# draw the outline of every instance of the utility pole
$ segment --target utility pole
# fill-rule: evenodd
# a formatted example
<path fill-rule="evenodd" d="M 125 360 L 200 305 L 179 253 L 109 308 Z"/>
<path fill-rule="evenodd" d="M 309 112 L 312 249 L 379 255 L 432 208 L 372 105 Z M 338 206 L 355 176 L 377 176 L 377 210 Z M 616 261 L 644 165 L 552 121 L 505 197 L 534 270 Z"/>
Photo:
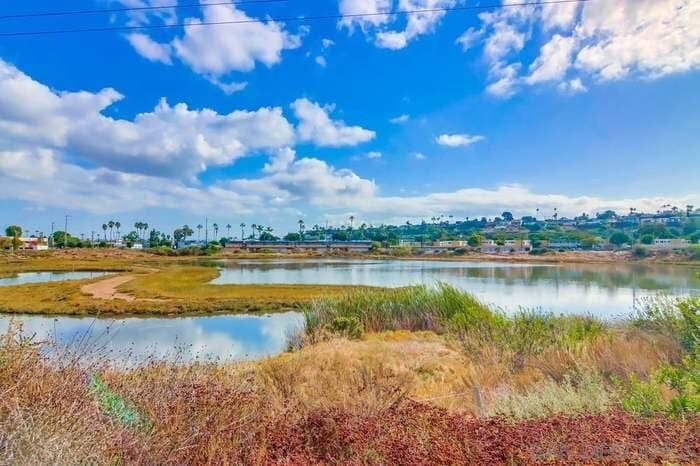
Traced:
<path fill-rule="evenodd" d="M 64 234 L 63 249 L 65 249 L 67 244 L 68 234 L 68 223 L 69 215 L 65 215 L 65 221 Z"/>
<path fill-rule="evenodd" d="M 53 248 L 54 246 L 54 237 L 53 239 L 54 233 L 55 224 L 52 220 L 51 225 L 51 233 L 49 237 L 49 247 Z"/>

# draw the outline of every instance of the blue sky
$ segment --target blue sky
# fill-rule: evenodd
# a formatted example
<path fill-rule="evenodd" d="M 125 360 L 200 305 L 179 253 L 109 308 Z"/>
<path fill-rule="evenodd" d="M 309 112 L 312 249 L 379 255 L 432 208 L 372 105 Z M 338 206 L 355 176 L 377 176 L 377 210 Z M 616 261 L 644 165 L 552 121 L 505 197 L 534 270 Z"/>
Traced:
<path fill-rule="evenodd" d="M 342 20 L 272 22 L 130 31 L 0 38 L 0 222 L 46 231 L 68 213 L 74 230 L 88 233 L 110 218 L 129 226 L 138 219 L 167 232 L 184 223 L 196 225 L 206 216 L 220 224 L 263 223 L 283 232 L 294 228 L 295 222 L 343 224 L 351 214 L 366 223 L 417 221 L 441 214 L 463 217 L 496 215 L 506 209 L 522 215 L 556 208 L 568 215 L 608 208 L 657 210 L 664 203 L 700 205 L 700 136 L 700 5 L 690 0 L 593 0 L 583 3 L 351 18 Z M 461 0 L 291 0 L 278 3 L 212 6 L 79 16 L 0 20 L 1 31 L 134 26 L 347 13 L 363 13 L 473 5 Z M 30 11 L 68 10 L 174 4 L 164 0 L 81 1 L 34 1 L 0 7 L 0 15 Z"/>

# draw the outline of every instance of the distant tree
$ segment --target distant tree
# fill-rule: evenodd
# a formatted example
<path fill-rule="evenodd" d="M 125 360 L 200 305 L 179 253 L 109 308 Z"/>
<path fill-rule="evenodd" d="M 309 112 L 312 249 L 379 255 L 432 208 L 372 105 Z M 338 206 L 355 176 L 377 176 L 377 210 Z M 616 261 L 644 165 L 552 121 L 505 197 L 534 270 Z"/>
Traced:
<path fill-rule="evenodd" d="M 472 247 L 476 247 L 479 246 L 483 238 L 481 235 L 477 234 L 472 234 L 467 240 L 468 245 Z"/>
<path fill-rule="evenodd" d="M 107 239 L 107 232 L 108 226 L 106 223 L 102 225 L 103 232 L 104 238 L 105 243 Z"/>
<path fill-rule="evenodd" d="M 239 227 L 241 228 L 241 240 L 244 240 L 245 238 L 245 230 L 246 224 L 244 223 L 240 223 Z"/>
<path fill-rule="evenodd" d="M 640 240 L 641 243 L 644 244 L 648 245 L 653 243 L 654 239 L 654 238 L 651 234 L 647 234 L 643 236 L 642 236 Z"/>
<path fill-rule="evenodd" d="M 611 235 L 609 239 L 610 243 L 616 246 L 620 246 L 624 244 L 630 243 L 631 239 L 628 235 L 621 231 L 616 231 Z"/>
<path fill-rule="evenodd" d="M 119 238 L 120 232 L 121 223 L 119 221 L 115 221 L 115 226 L 117 234 L 117 238 L 118 236 Z"/>
<path fill-rule="evenodd" d="M 201 237 L 201 231 L 203 227 L 201 224 L 199 224 L 195 227 L 197 228 L 197 233 L 198 235 L 197 240 L 200 241 Z"/>
<path fill-rule="evenodd" d="M 510 212 L 506 211 L 502 213 L 501 216 L 503 219 L 504 220 L 509 222 L 513 220 L 513 214 Z"/>
<path fill-rule="evenodd" d="M 215 236 L 214 237 L 215 241 L 217 240 L 218 236 L 219 227 L 217 223 L 215 223 L 212 225 L 214 232 Z"/>
<path fill-rule="evenodd" d="M 23 229 L 18 225 L 9 225 L 5 230 L 6 235 L 9 237 L 21 237 L 23 232 Z"/>
<path fill-rule="evenodd" d="M 225 228 L 226 228 L 227 234 L 227 239 L 231 237 L 230 235 L 230 231 L 232 227 L 231 224 L 227 224 Z"/>
<path fill-rule="evenodd" d="M 113 238 L 113 229 L 115 225 L 115 222 L 112 220 L 111 219 L 108 223 L 109 228 L 110 232 L 110 240 L 114 239 Z"/>
<path fill-rule="evenodd" d="M 305 224 L 303 219 L 299 219 L 298 221 L 299 227 L 299 235 L 303 241 L 304 235 Z"/>
<path fill-rule="evenodd" d="M 284 240 L 289 241 L 300 241 L 301 237 L 299 234 L 299 233 L 294 232 L 290 232 L 285 235 Z"/>

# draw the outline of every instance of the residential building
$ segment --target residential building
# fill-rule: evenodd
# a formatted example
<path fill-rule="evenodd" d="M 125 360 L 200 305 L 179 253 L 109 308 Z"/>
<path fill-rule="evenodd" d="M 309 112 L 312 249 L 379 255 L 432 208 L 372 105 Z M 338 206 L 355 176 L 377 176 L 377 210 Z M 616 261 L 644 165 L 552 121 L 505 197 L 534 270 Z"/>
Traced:
<path fill-rule="evenodd" d="M 370 251 L 372 247 L 372 241 L 234 241 L 226 244 L 226 249 L 237 250 L 243 250 L 251 252 L 255 252 L 268 251 L 284 253 L 289 252 L 318 252 L 322 253 L 331 252 L 344 252 L 365 253 Z"/>
<path fill-rule="evenodd" d="M 650 249 L 659 250 L 674 250 L 685 249 L 690 247 L 690 242 L 686 239 L 672 238 L 674 239 L 666 238 L 658 238 L 653 240 L 655 241 L 649 246 Z"/>

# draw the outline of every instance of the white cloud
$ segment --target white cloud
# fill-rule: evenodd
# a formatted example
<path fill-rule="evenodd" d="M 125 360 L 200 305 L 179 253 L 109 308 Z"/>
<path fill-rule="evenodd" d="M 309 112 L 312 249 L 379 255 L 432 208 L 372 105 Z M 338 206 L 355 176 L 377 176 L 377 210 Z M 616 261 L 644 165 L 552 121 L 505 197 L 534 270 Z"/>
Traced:
<path fill-rule="evenodd" d="M 405 123 L 409 121 L 410 117 L 408 114 L 403 114 L 388 120 L 393 124 L 401 124 Z"/>
<path fill-rule="evenodd" d="M 348 28 L 351 32 L 358 26 L 364 31 L 372 27 L 376 27 L 390 22 L 390 16 L 386 15 L 376 15 L 380 13 L 391 11 L 393 0 L 340 0 L 339 5 L 339 14 L 346 16 L 339 21 L 339 26 Z M 360 16 L 367 14 L 367 16 Z"/>
<path fill-rule="evenodd" d="M 484 136 L 479 135 L 457 134 L 443 134 L 435 138 L 435 140 L 438 144 L 449 147 L 459 147 L 468 146 L 481 141 L 485 139 Z"/>
<path fill-rule="evenodd" d="M 502 97 L 510 97 L 523 85 L 535 85 L 551 81 L 559 89 L 570 93 L 585 91 L 585 81 L 602 82 L 633 77 L 652 79 L 700 68 L 700 3 L 690 0 L 639 0 L 635 1 L 573 3 L 505 9 L 478 15 L 482 22 L 481 30 L 470 28 L 464 34 L 464 43 L 458 38 L 457 44 L 471 46 L 477 36 L 484 35 L 484 57 L 490 69 L 487 92 Z M 538 56 L 528 67 L 529 75 L 520 76 L 521 65 L 518 55 L 533 35 L 533 28 L 540 28 L 547 39 Z M 554 30 L 553 36 L 546 35 Z"/>
<path fill-rule="evenodd" d="M 297 128 L 297 133 L 300 140 L 314 143 L 320 146 L 328 146 L 335 147 L 356 145 L 370 140 L 375 137 L 375 132 L 358 126 L 347 126 L 344 122 L 332 120 L 329 115 L 334 109 L 333 105 L 323 107 L 320 105 L 305 98 L 301 98 L 292 103 L 291 107 L 299 121 Z"/>
<path fill-rule="evenodd" d="M 139 114 L 133 121 L 113 119 L 100 114 L 74 123 L 69 134 L 69 147 L 72 152 L 95 163 L 117 170 L 165 176 L 192 176 L 204 170 L 211 165 L 227 165 L 253 151 L 280 147 L 293 143 L 294 130 L 284 117 L 280 108 L 262 108 L 256 111 L 235 111 L 228 114 L 220 114 L 210 109 L 192 110 L 183 102 L 171 107 L 163 98 L 152 112 Z"/>
<path fill-rule="evenodd" d="M 236 82 L 226 82 L 214 76 L 205 76 L 205 80 L 206 79 L 220 89 L 227 95 L 231 95 L 237 92 L 244 90 L 248 85 L 248 81 Z"/>
<path fill-rule="evenodd" d="M 241 83 L 224 84 L 218 79 L 232 72 L 251 72 L 258 62 L 268 67 L 281 63 L 283 51 L 298 48 L 301 44 L 301 36 L 308 30 L 300 28 L 300 34 L 293 34 L 285 30 L 283 24 L 270 20 L 247 22 L 253 19 L 234 5 L 211 5 L 202 7 L 202 16 L 185 18 L 184 34 L 167 43 L 158 43 L 148 36 L 140 33 L 128 34 L 127 39 L 137 52 L 149 60 L 171 64 L 173 55 L 228 94 L 238 91 Z M 153 18 L 149 15 L 141 14 L 131 18 L 131 24 L 149 24 Z M 172 17 L 160 15 L 156 18 L 167 22 Z M 201 26 L 202 22 L 211 23 L 238 23 Z M 139 0 L 121 1 L 124 3 L 143 3 Z"/>
<path fill-rule="evenodd" d="M 158 43 L 145 34 L 139 33 L 134 33 L 127 35 L 127 39 L 134 49 L 142 56 L 150 61 L 156 62 L 160 62 L 171 66 L 172 62 L 171 56 L 172 52 L 172 46 L 169 44 Z"/>
<path fill-rule="evenodd" d="M 548 43 L 542 47 L 540 54 L 530 67 L 530 75 L 524 80 L 528 84 L 534 84 L 545 81 L 560 80 L 564 77 L 571 64 L 571 58 L 576 42 L 573 37 L 564 37 L 556 33 Z"/>
<path fill-rule="evenodd" d="M 416 160 L 424 160 L 427 158 L 423 153 L 417 152 L 415 152 L 410 155 Z"/>
<path fill-rule="evenodd" d="M 315 58 L 315 62 L 320 66 L 324 68 L 327 67 L 327 62 L 325 57 L 323 56 L 318 56 Z"/>
<path fill-rule="evenodd" d="M 328 38 L 324 38 L 323 40 L 322 38 L 322 45 L 324 49 L 326 49 L 331 47 L 336 44 L 335 43 L 334 41 Z"/>
<path fill-rule="evenodd" d="M 584 92 L 588 90 L 579 78 L 576 78 L 571 80 L 561 82 L 557 87 L 559 91 L 565 93 L 574 94 Z"/>
<path fill-rule="evenodd" d="M 254 151 L 278 148 L 294 142 L 294 130 L 284 117 L 280 108 L 262 108 L 255 111 L 235 111 L 228 114 L 220 114 L 210 109 L 192 110 L 182 103 L 172 107 L 163 99 L 152 112 L 138 114 L 133 120 L 111 118 L 102 114 L 103 110 L 124 96 L 110 88 L 96 92 L 62 92 L 51 90 L 45 85 L 34 80 L 10 64 L 0 60 L 0 142 L 5 151 L 32 150 L 42 149 L 64 152 L 96 165 L 126 172 L 164 176 L 190 177 L 205 169 L 207 165 L 220 165 L 227 164 Z"/>
<path fill-rule="evenodd" d="M 225 22 L 250 20 L 251 18 L 241 11 L 230 5 L 217 5 L 202 7 L 202 18 L 187 18 L 184 37 L 175 39 L 172 44 L 178 57 L 198 73 L 220 76 L 233 71 L 246 72 L 254 69 L 257 61 L 269 67 L 280 62 L 282 50 L 298 48 L 301 43 L 300 37 L 286 32 L 281 24 L 273 21 L 245 23 L 240 23 L 235 25 L 199 26 L 202 22 Z"/>
<path fill-rule="evenodd" d="M 483 31 L 470 27 L 455 40 L 455 43 L 461 46 L 462 50 L 466 52 L 468 50 L 482 37 Z"/>
<path fill-rule="evenodd" d="M 378 151 L 371 151 L 367 153 L 366 156 L 369 159 L 378 159 L 382 157 L 382 153 Z"/>
<path fill-rule="evenodd" d="M 267 165 L 265 169 L 267 175 L 256 179 L 237 179 L 226 183 L 225 187 L 240 193 L 259 197 L 261 203 L 270 203 L 274 205 L 305 202 L 318 206 L 331 207 L 348 206 L 376 196 L 377 190 L 375 183 L 360 177 L 350 170 L 334 168 L 323 161 L 315 158 L 294 159 L 294 152 L 285 151 L 283 155 L 276 155 L 274 161 Z M 285 160 L 280 163 L 280 156 Z"/>
<path fill-rule="evenodd" d="M 435 28 L 446 12 L 438 9 L 454 7 L 459 0 L 398 0 L 395 9 L 393 0 L 340 0 L 339 7 L 340 13 L 346 15 L 361 15 L 371 12 L 372 16 L 352 16 L 341 19 L 338 25 L 348 28 L 350 32 L 354 32 L 355 27 L 359 27 L 364 33 L 373 35 L 376 47 L 397 50 L 405 48 L 410 41 L 422 35 L 434 32 Z M 391 23 L 396 22 L 399 18 L 405 16 L 406 23 L 404 28 L 400 30 L 385 28 Z M 388 12 L 393 10 L 408 11 L 417 11 L 409 15 L 377 15 L 376 13 Z"/>

